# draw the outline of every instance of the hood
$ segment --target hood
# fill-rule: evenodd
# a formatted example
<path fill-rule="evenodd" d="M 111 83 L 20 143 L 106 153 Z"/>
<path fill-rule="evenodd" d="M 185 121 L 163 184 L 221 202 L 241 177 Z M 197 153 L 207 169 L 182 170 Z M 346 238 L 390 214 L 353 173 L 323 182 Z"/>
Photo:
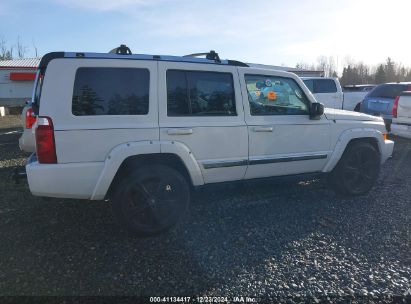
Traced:
<path fill-rule="evenodd" d="M 327 119 L 334 120 L 347 120 L 368 121 L 383 121 L 381 117 L 368 115 L 367 114 L 351 111 L 342 110 L 330 108 L 324 108 L 324 113 L 327 118 Z"/>

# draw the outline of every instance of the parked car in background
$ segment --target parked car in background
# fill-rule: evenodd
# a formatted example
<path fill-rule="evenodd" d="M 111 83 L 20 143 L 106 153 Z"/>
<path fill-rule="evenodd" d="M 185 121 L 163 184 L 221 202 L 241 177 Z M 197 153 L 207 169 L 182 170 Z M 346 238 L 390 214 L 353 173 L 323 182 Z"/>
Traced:
<path fill-rule="evenodd" d="M 379 116 L 383 118 L 388 132 L 391 130 L 391 125 L 393 116 L 392 114 L 394 102 L 398 96 L 400 96 L 402 92 L 407 91 L 411 91 L 411 82 L 404 82 L 402 83 L 393 83 L 381 84 L 377 86 L 366 95 L 364 99 L 361 103 L 360 110 L 362 113 L 371 114 L 369 115 Z"/>
<path fill-rule="evenodd" d="M 313 94 L 317 101 L 323 103 L 326 107 L 359 112 L 361 102 L 371 89 L 372 90 L 376 85 L 371 84 L 355 85 L 349 85 L 342 88 L 338 78 L 330 77 L 301 77 L 304 83 Z"/>
<path fill-rule="evenodd" d="M 36 117 L 33 112 L 32 106 L 31 105 L 31 101 L 28 101 L 22 111 L 21 118 L 23 128 L 23 132 L 20 138 L 19 139 L 19 146 L 22 151 L 27 152 L 34 152 L 35 150 L 35 142 L 34 133 L 32 127 L 33 125 L 36 121 Z"/>
<path fill-rule="evenodd" d="M 364 98 L 376 85 L 372 84 L 362 84 L 360 85 L 349 85 L 343 86 L 344 99 L 343 104 L 343 109 L 348 110 L 359 112 L 360 108 L 361 102 Z"/>
<path fill-rule="evenodd" d="M 324 106 L 330 108 L 343 109 L 343 105 L 344 95 L 338 78 L 326 77 L 301 77 L 301 78 L 305 84 L 312 93 L 317 101 L 324 104 Z"/>
<path fill-rule="evenodd" d="M 391 127 L 391 131 L 393 134 L 411 139 L 411 91 L 405 91 L 400 94 L 395 100 L 393 106 L 392 115 L 393 113 L 393 119 Z"/>

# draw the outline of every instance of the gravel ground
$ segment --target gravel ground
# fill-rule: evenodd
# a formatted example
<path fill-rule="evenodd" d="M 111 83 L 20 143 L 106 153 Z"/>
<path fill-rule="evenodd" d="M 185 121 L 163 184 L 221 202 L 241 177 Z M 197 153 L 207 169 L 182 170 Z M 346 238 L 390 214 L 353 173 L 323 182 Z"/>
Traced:
<path fill-rule="evenodd" d="M 410 210 L 411 202 L 411 141 L 397 138 L 394 156 L 384 164 L 378 184 L 368 195 L 352 198 L 340 198 L 328 189 L 324 181 L 316 180 L 305 182 L 250 182 L 233 185 L 219 185 L 195 191 L 190 211 L 183 223 L 170 232 L 154 238 L 139 239 L 128 235 L 117 226 L 112 217 L 109 202 L 100 202 L 32 197 L 25 181 L 16 186 L 9 178 L 14 167 L 23 165 L 27 155 L 20 152 L 17 145 L 18 133 L 5 134 L 19 129 L 18 116 L 0 117 L 0 295 L 49 295 L 70 296 L 74 295 L 219 296 L 254 296 L 261 299 L 295 302 L 311 301 L 386 302 L 411 300 Z"/>

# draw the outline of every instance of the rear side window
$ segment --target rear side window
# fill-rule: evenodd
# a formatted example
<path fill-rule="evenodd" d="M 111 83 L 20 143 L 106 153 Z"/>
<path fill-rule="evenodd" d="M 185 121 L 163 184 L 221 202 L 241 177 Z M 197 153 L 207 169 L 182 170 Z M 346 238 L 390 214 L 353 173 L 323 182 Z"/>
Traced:
<path fill-rule="evenodd" d="M 149 72 L 147 69 L 127 68 L 79 68 L 76 73 L 72 102 L 72 113 L 77 116 L 104 115 L 144 115 L 148 113 L 149 103 Z"/>
<path fill-rule="evenodd" d="M 312 93 L 314 93 L 314 85 L 313 80 L 309 79 L 310 80 L 303 80 L 304 83 L 311 92 Z"/>
<path fill-rule="evenodd" d="M 368 97 L 372 97 L 389 98 L 394 99 L 395 97 L 400 95 L 402 91 L 405 91 L 407 87 L 406 85 L 396 84 L 383 84 L 385 85 L 380 85 L 374 88 L 367 96 Z"/>
<path fill-rule="evenodd" d="M 337 88 L 335 82 L 331 79 L 305 79 L 303 81 L 308 88 L 312 93 L 335 93 L 337 92 Z"/>
<path fill-rule="evenodd" d="M 206 72 L 174 70 L 169 70 L 167 73 L 167 116 L 231 116 L 236 115 L 234 87 L 232 73 Z"/>
<path fill-rule="evenodd" d="M 314 85 L 314 89 L 315 93 L 335 93 L 337 92 L 337 88 L 335 83 L 333 80 L 329 79 L 314 79 L 313 81 Z"/>

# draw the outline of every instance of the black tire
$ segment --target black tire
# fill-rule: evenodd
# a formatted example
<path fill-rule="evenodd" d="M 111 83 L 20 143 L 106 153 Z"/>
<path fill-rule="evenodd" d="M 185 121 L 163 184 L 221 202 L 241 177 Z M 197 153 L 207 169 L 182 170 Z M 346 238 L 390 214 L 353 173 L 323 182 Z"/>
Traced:
<path fill-rule="evenodd" d="M 337 165 L 331 173 L 329 177 L 329 182 L 336 193 L 343 195 L 361 195 L 370 191 L 378 178 L 380 170 L 380 155 L 379 153 L 372 144 L 365 142 L 358 142 L 349 145 L 346 149 Z"/>
<path fill-rule="evenodd" d="M 190 199 L 190 188 L 186 179 L 181 173 L 174 169 L 164 165 L 153 165 L 142 167 L 123 178 L 117 185 L 112 198 L 113 206 L 113 212 L 119 223 L 132 233 L 141 236 L 152 236 L 160 233 L 174 226 L 181 218 L 185 213 L 188 207 Z"/>
<path fill-rule="evenodd" d="M 360 112 L 361 107 L 361 103 L 359 103 L 355 106 L 354 111 L 356 112 Z"/>

